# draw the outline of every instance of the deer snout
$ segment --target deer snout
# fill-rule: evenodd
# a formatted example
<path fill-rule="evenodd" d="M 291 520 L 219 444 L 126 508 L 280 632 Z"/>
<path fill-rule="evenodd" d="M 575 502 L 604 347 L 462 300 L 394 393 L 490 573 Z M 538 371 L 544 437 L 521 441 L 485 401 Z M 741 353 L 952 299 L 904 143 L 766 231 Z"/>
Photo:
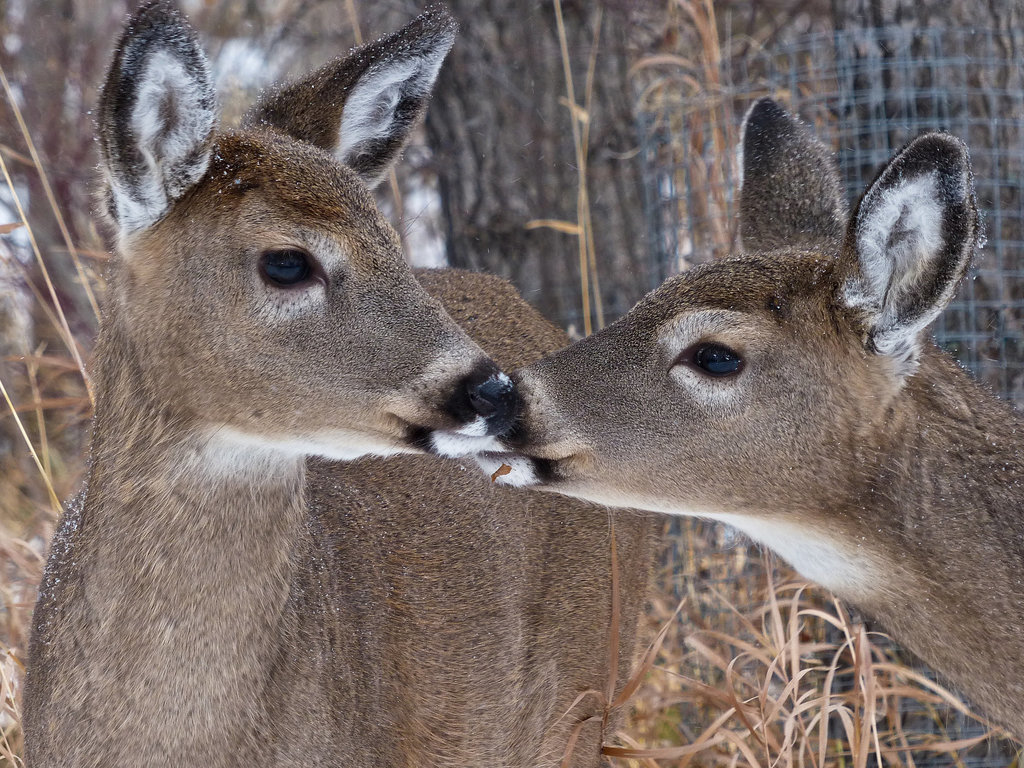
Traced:
<path fill-rule="evenodd" d="M 497 372 L 480 381 L 467 380 L 465 389 L 469 406 L 475 414 L 486 423 L 486 435 L 502 435 L 510 429 L 522 406 L 516 390 L 508 376 L 501 372 Z"/>
<path fill-rule="evenodd" d="M 522 400 L 521 413 L 509 430 L 500 436 L 500 451 L 480 450 L 475 457 L 478 464 L 496 483 L 517 486 L 550 485 L 593 472 L 596 460 L 593 447 L 573 429 L 567 425 L 560 408 L 548 394 L 549 387 L 535 374 L 533 369 L 527 368 L 512 374 L 517 395 Z"/>
<path fill-rule="evenodd" d="M 512 381 L 493 365 L 486 368 L 478 370 L 463 380 L 449 403 L 449 412 L 464 425 L 454 431 L 458 434 L 474 437 L 499 436 L 509 431 L 522 410 L 522 402 Z"/>
<path fill-rule="evenodd" d="M 444 409 L 460 426 L 453 429 L 439 430 L 432 433 L 429 442 L 429 448 L 438 454 L 450 456 L 467 456 L 487 450 L 501 450 L 497 438 L 511 431 L 522 410 L 522 399 L 510 378 L 498 369 L 496 365 L 488 361 L 460 381 Z"/>

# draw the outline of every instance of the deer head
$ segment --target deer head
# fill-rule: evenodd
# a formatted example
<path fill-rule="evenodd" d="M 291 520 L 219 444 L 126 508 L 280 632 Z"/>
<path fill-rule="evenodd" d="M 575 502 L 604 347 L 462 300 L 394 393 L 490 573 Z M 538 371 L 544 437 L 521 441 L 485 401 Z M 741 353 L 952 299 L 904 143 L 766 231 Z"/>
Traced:
<path fill-rule="evenodd" d="M 767 99 L 754 104 L 745 122 L 741 233 L 749 253 L 694 268 L 667 281 L 615 324 L 516 374 L 526 404 L 522 420 L 505 440 L 509 453 L 483 455 L 484 468 L 493 472 L 503 461 L 514 468 L 499 482 L 540 487 L 612 505 L 746 521 L 748 530 L 764 519 L 813 527 L 842 526 L 827 513 L 858 486 L 861 471 L 874 471 L 872 458 L 886 439 L 886 423 L 917 374 L 922 358 L 942 358 L 925 336 L 925 329 L 952 297 L 976 245 L 978 224 L 968 152 L 961 141 L 941 133 L 921 136 L 898 153 L 871 184 L 844 229 L 838 224 L 845 211 L 837 170 L 826 150 L 804 126 Z"/>
<path fill-rule="evenodd" d="M 105 207 L 117 235 L 108 314 L 98 356 L 106 378 L 133 369 L 131 388 L 141 388 L 173 419 L 225 443 L 337 458 L 417 450 L 436 428 L 479 437 L 504 430 L 517 404 L 510 383 L 416 282 L 405 262 L 396 234 L 376 207 L 370 191 L 392 165 L 423 114 L 436 75 L 455 38 L 456 22 L 442 9 L 429 10 L 402 29 L 263 96 L 236 131 L 219 129 L 208 64 L 195 33 L 170 3 L 160 0 L 144 5 L 128 22 L 100 96 L 99 125 Z"/>

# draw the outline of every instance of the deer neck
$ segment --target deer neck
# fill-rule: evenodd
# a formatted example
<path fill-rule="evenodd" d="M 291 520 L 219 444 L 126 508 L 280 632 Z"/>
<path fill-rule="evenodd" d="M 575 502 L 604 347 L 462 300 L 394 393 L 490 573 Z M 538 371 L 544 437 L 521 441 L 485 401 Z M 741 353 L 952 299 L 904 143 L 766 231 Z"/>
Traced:
<path fill-rule="evenodd" d="M 952 361 L 934 358 L 924 361 L 925 375 L 911 383 L 877 441 L 873 458 L 864 460 L 862 480 L 853 495 L 831 513 L 831 531 L 843 530 L 842 555 L 869 563 L 872 570 L 859 589 L 834 589 L 879 622 L 899 642 L 942 671 L 976 703 L 1018 735 L 1024 733 L 1024 719 L 1018 703 L 1024 698 L 1024 676 L 1019 667 L 1024 654 L 1024 586 L 1020 576 L 1024 555 L 1024 464 L 1018 450 L 1023 423 L 1009 405 L 983 393 Z"/>
<path fill-rule="evenodd" d="M 235 754 L 251 745 L 251 733 L 260 716 L 259 705 L 278 646 L 279 625 L 291 582 L 291 560 L 303 523 L 304 461 L 262 449 L 227 444 L 197 427 L 154 394 L 131 357 L 113 356 L 113 362 L 100 372 L 90 475 L 73 553 L 83 597 L 73 634 L 94 682 L 89 714 L 112 743 L 159 763 L 189 740 L 185 750 L 199 755 Z"/>
<path fill-rule="evenodd" d="M 1018 571 L 1024 550 L 1021 539 L 1024 534 L 1024 462 L 1018 452 L 1022 423 L 1010 405 L 987 396 L 953 362 L 930 355 L 922 364 L 924 374 L 911 383 L 861 462 L 864 472 L 841 513 L 854 524 L 852 531 L 895 567 L 905 569 L 915 585 L 939 585 L 944 592 L 965 585 L 992 593 L 995 573 L 1010 560 Z"/>
<path fill-rule="evenodd" d="M 1010 406 L 984 393 L 951 361 L 932 354 L 922 361 L 922 375 L 911 381 L 882 419 L 856 441 L 866 447 L 843 459 L 845 485 L 824 483 L 818 504 L 755 515 L 716 515 L 782 556 L 804 576 L 827 587 L 879 623 L 894 638 L 948 678 L 989 715 L 1017 735 L 1024 734 L 1024 673 L 1019 662 L 1024 656 L 1024 461 L 1018 450 L 1024 425 Z"/>
<path fill-rule="evenodd" d="M 968 585 L 991 594 L 994 573 L 1010 560 L 1018 570 L 1024 553 L 1024 459 L 1017 450 L 1024 426 L 1012 407 L 981 392 L 965 372 L 937 352 L 929 352 L 922 361 L 922 370 L 873 422 L 862 421 L 851 439 L 836 445 L 835 472 L 779 509 L 750 514 L 717 515 L 783 555 L 804 575 L 859 603 L 885 603 L 902 594 L 923 598 L 933 584 L 943 591 Z"/>

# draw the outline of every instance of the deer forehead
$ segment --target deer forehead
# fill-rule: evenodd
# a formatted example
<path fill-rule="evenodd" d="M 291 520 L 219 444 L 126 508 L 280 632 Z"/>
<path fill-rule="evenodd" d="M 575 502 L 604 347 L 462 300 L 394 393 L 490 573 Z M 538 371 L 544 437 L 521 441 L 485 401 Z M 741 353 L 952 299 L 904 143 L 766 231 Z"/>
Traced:
<path fill-rule="evenodd" d="M 672 346 L 699 341 L 703 338 L 740 343 L 744 338 L 753 343 L 771 338 L 785 322 L 800 324 L 805 316 L 822 316 L 832 302 L 834 287 L 830 263 L 818 254 L 774 254 L 769 258 L 745 257 L 699 266 L 672 279 L 646 299 L 636 312 L 637 321 L 655 326 L 655 336 L 663 345 Z M 808 275 L 807 264 L 810 260 L 812 269 Z"/>
<path fill-rule="evenodd" d="M 222 230 L 238 245 L 248 240 L 267 239 L 266 247 L 302 245 L 301 240 L 324 243 L 327 237 L 336 241 L 354 267 L 379 268 L 401 258 L 399 239 L 376 205 L 371 193 L 351 169 L 337 162 L 330 154 L 310 145 L 295 141 L 272 130 L 225 133 L 217 137 L 208 171 L 200 183 L 153 229 L 173 232 L 179 240 L 183 231 Z"/>
<path fill-rule="evenodd" d="M 785 309 L 787 301 L 806 299 L 821 301 L 834 291 L 836 259 L 834 255 L 796 250 L 741 256 L 698 265 L 668 280 L 639 303 L 633 313 L 637 318 L 646 318 L 658 325 L 675 314 L 700 309 L 719 309 L 759 315 Z"/>
<path fill-rule="evenodd" d="M 680 312 L 663 323 L 656 333 L 656 338 L 664 352 L 671 354 L 700 341 L 715 341 L 736 346 L 738 351 L 742 351 L 748 344 L 766 340 L 770 337 L 773 324 L 766 318 L 745 312 L 712 308 L 694 308 Z"/>

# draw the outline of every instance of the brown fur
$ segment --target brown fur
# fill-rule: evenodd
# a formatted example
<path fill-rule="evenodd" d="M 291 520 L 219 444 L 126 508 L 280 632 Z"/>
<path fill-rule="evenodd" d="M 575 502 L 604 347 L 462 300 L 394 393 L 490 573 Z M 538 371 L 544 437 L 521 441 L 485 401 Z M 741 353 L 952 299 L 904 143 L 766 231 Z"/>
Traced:
<path fill-rule="evenodd" d="M 843 187 L 838 176 L 823 171 L 835 163 L 832 153 L 814 137 L 809 128 L 798 120 L 779 118 L 786 113 L 770 99 L 762 99 L 754 105 L 745 117 L 743 128 L 743 182 L 740 197 L 740 234 L 744 251 L 763 252 L 781 248 L 798 248 L 816 244 L 824 236 L 834 241 L 842 240 L 847 218 Z M 798 196 L 804 204 L 795 206 L 787 204 Z"/>
<path fill-rule="evenodd" d="M 329 679 L 346 679 L 353 692 L 345 701 L 343 722 L 314 730 L 332 734 L 348 765 L 538 766 L 559 764 L 570 732 L 585 718 L 602 714 L 601 695 L 591 694 L 569 710 L 577 695 L 589 690 L 604 692 L 608 683 L 608 646 L 611 623 L 610 531 L 613 524 L 617 541 L 622 605 L 617 689 L 628 679 L 659 520 L 632 511 L 609 514 L 593 505 L 501 488 L 456 461 L 422 457 L 398 457 L 345 464 L 312 463 L 309 473 L 311 528 L 309 562 L 319 563 L 307 604 L 318 604 L 339 619 L 327 625 L 332 650 L 322 674 Z M 420 279 L 454 317 L 504 367 L 531 362 L 568 340 L 522 301 L 507 282 L 488 276 L 446 271 L 420 273 Z M 597 722 L 585 726 L 574 752 L 573 766 L 597 766 L 603 728 Z M 305 707 L 288 704 L 281 716 L 301 731 Z M 316 614 L 296 615 L 296 625 L 321 633 Z M 305 679 L 310 673 L 294 669 L 286 677 Z M 620 715 L 615 713 L 607 726 L 613 730 Z M 346 738 L 353 723 L 361 730 Z"/>
<path fill-rule="evenodd" d="M 361 77 L 387 64 L 391 57 L 423 54 L 424 38 L 433 44 L 436 37 L 454 39 L 457 27 L 453 18 L 441 7 L 430 8 L 404 28 L 363 48 L 356 57 L 340 58 L 305 78 L 276 88 L 251 109 L 243 122 L 246 126 L 274 127 L 302 141 L 334 150 L 339 138 L 337 127 L 340 123 L 347 95 Z M 396 133 L 356 154 L 348 164 L 367 181 L 381 180 L 405 144 L 409 129 L 421 120 L 426 110 L 426 100 L 422 98 L 423 90 L 430 87 L 424 81 L 405 89 L 395 107 Z"/>
<path fill-rule="evenodd" d="M 966 152 L 950 137 L 931 135 L 914 142 L 875 183 L 876 197 L 859 211 L 925 178 L 938 179 L 935 198 L 904 198 L 895 235 L 913 234 L 915 211 L 930 204 L 944 205 L 940 246 L 932 261 L 908 270 L 893 325 L 880 329 L 876 322 L 897 290 L 891 284 L 877 305 L 849 303 L 851 275 L 867 274 L 871 264 L 859 261 L 861 230 L 857 213 L 844 246 L 835 236 L 833 210 L 795 184 L 760 208 L 748 196 L 744 216 L 769 217 L 781 206 L 791 208 L 789 220 L 821 225 L 794 233 L 796 243 L 817 231 L 818 246 L 753 254 L 695 268 L 666 282 L 614 325 L 519 373 L 527 404 L 523 427 L 513 443 L 522 454 L 533 457 L 541 487 L 604 503 L 722 519 L 781 551 L 795 566 L 875 617 L 894 637 L 965 691 L 984 711 L 1018 737 L 1024 736 L 1024 516 L 1024 460 L 1019 449 L 1024 423 L 1013 409 L 978 386 L 955 362 L 919 334 L 884 355 L 871 343 L 877 334 L 942 308 L 965 267 L 977 232 Z M 715 378 L 696 370 L 691 345 L 721 343 L 742 355 L 743 368 L 736 376 Z M 791 151 L 771 160 L 768 169 L 811 161 L 793 174 L 838 173 L 817 163 L 818 152 Z M 783 141 L 808 139 L 791 125 L 775 133 Z M 886 247 L 899 248 L 902 240 L 891 235 Z"/>

